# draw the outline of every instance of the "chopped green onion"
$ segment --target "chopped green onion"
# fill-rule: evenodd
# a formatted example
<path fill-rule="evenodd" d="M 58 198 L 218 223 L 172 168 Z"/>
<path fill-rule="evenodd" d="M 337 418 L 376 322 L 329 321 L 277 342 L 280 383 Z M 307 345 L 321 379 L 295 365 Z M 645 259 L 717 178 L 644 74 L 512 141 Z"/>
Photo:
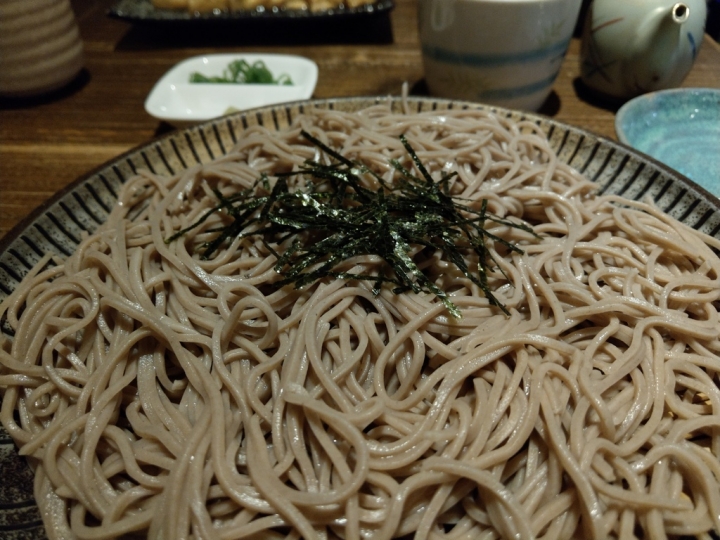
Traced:
<path fill-rule="evenodd" d="M 259 60 L 250 65 L 246 60 L 242 59 L 231 62 L 223 72 L 222 76 L 207 76 L 195 71 L 190 75 L 189 82 L 194 83 L 224 83 L 247 84 L 261 84 L 294 85 L 290 76 L 286 74 L 281 74 L 276 80 L 263 61 Z"/>

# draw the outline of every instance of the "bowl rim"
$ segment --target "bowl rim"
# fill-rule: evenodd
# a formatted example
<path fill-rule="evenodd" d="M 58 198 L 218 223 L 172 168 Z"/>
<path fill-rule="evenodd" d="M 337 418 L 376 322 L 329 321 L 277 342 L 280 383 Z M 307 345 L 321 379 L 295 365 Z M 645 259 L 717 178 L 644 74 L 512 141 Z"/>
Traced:
<path fill-rule="evenodd" d="M 667 98 L 673 98 L 680 95 L 685 96 L 690 95 L 694 96 L 717 95 L 719 107 L 720 105 L 720 88 L 702 87 L 685 87 L 681 88 L 674 88 L 655 91 L 640 95 L 627 101 L 617 110 L 614 121 L 615 132 L 619 141 L 624 144 L 634 148 L 633 142 L 629 139 L 627 131 L 625 127 L 625 122 L 629 116 L 634 112 L 642 110 L 643 105 L 654 103 Z"/>

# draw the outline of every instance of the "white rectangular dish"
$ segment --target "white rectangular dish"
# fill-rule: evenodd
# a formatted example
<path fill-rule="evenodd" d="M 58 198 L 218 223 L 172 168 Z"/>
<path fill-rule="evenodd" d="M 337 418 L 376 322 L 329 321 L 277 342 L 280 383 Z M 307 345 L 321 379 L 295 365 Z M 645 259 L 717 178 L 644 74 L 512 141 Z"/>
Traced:
<path fill-rule="evenodd" d="M 245 110 L 257 107 L 307 99 L 311 97 L 317 82 L 318 68 L 315 62 L 300 56 L 272 54 L 216 54 L 191 57 L 175 65 L 156 83 L 145 101 L 145 109 L 152 116 L 176 125 L 185 125 L 204 121 L 221 116 L 231 110 Z M 231 62 L 243 59 L 250 64 L 262 60 L 275 78 L 288 74 L 293 85 L 239 83 L 189 83 L 192 73 L 199 72 L 206 76 L 221 76 Z"/>

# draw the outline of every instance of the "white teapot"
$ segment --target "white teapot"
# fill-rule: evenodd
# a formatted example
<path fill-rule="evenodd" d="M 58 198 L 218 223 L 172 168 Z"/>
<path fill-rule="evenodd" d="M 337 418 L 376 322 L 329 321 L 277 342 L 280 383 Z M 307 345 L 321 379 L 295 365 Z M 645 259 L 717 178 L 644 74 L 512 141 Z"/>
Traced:
<path fill-rule="evenodd" d="M 706 0 L 593 0 L 588 12 L 583 31 L 581 55 L 581 78 L 586 87 L 606 97 L 622 100 L 652 91 L 678 86 L 690 70 L 702 41 L 707 10 Z"/>

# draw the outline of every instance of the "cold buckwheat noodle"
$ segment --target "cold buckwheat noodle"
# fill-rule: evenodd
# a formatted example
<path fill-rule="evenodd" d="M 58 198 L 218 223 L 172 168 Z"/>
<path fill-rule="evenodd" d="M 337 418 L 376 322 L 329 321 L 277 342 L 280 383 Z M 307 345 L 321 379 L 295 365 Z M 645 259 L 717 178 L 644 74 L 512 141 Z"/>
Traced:
<path fill-rule="evenodd" d="M 281 133 L 250 127 L 229 154 L 166 179 L 143 171 L 126 183 L 106 224 L 83 240 L 72 256 L 53 265 L 44 261 L 1 306 L 1 317 L 15 335 L 1 337 L 2 422 L 35 468 L 35 493 L 49 537 L 95 539 L 143 536 L 159 539 L 320 538 L 517 539 L 709 537 L 720 528 L 720 346 L 718 241 L 675 221 L 652 206 L 611 196 L 595 196 L 593 184 L 559 161 L 535 123 L 514 123 L 486 111 L 460 110 L 396 115 L 383 105 L 357 112 L 310 111 Z M 523 255 L 489 243 L 507 278 L 495 268 L 488 283 L 511 314 L 505 315 L 440 254 L 421 253 L 422 268 L 463 312 L 454 319 L 434 294 L 394 293 L 389 285 L 374 295 L 371 282 L 327 279 L 303 288 L 276 287 L 275 259 L 258 238 L 235 239 L 207 261 L 194 251 L 226 217 L 219 212 L 179 239 L 166 243 L 167 237 L 198 220 L 215 203 L 213 188 L 226 195 L 251 186 L 260 175 L 292 170 L 308 159 L 330 159 L 300 136 L 301 127 L 350 159 L 361 161 L 392 182 L 391 158 L 413 167 L 397 136 L 404 134 L 434 178 L 456 170 L 451 192 L 478 205 L 485 198 L 494 214 L 531 225 L 538 237 L 516 228 L 490 223 L 493 233 L 523 248 Z M 372 274 L 379 259 L 369 256 L 343 262 L 343 269 Z"/>

